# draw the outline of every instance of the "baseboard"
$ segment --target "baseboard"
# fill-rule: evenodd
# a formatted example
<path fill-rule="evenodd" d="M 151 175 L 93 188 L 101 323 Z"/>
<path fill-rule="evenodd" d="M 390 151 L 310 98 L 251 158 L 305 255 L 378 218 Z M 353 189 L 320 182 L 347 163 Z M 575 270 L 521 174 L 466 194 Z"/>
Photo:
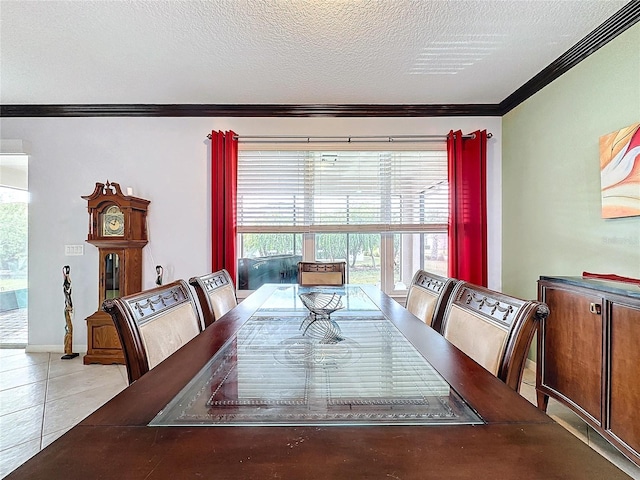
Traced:
<path fill-rule="evenodd" d="M 27 345 L 24 350 L 28 353 L 47 353 L 64 354 L 64 345 Z M 87 349 L 86 345 L 81 345 L 74 347 L 73 352 L 82 355 L 86 354 Z"/>

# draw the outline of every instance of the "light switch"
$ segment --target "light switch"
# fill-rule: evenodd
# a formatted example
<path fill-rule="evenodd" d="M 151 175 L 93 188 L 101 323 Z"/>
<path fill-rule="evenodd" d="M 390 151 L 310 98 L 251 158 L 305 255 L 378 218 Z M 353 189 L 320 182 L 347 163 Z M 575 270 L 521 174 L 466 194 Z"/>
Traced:
<path fill-rule="evenodd" d="M 65 245 L 65 255 L 68 256 L 80 256 L 84 254 L 84 245 Z"/>

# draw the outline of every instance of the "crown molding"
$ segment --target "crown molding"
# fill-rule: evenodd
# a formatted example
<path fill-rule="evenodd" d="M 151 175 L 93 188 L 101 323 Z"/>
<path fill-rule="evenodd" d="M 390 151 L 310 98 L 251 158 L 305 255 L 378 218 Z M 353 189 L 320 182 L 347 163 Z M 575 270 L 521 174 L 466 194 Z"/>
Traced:
<path fill-rule="evenodd" d="M 606 21 L 526 83 L 498 104 L 419 104 L 415 105 L 393 104 L 308 104 L 304 105 L 282 104 L 80 104 L 58 105 L 54 104 L 28 105 L 0 105 L 0 117 L 319 117 L 434 117 L 457 116 L 502 116 L 529 98 L 640 20 L 640 0 L 632 0 Z"/>
<path fill-rule="evenodd" d="M 640 0 L 633 0 L 623 7 L 612 16 L 530 80 L 501 102 L 498 109 L 502 116 L 529 98 L 582 61 L 632 26 L 640 20 Z"/>
<path fill-rule="evenodd" d="M 135 116 L 148 117 L 316 117 L 320 116 L 331 117 L 431 117 L 454 116 L 499 116 L 498 104 L 409 105 L 399 104 L 350 104 L 346 105 L 320 104 L 295 105 L 291 104 L 246 104 L 242 105 L 224 104 L 77 104 L 73 105 L 0 105 L 0 115 L 4 117 L 131 117 Z"/>

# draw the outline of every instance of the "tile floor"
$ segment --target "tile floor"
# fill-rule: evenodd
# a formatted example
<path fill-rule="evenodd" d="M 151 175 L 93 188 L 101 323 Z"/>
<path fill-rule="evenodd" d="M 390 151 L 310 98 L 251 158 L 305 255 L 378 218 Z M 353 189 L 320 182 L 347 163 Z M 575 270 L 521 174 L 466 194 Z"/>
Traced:
<path fill-rule="evenodd" d="M 21 308 L 19 309 L 9 310 L 0 312 L 0 345 L 4 348 L 10 347 L 19 348 L 23 348 L 27 345 L 28 337 L 27 316 L 28 308 Z"/>
<path fill-rule="evenodd" d="M 25 353 L 24 349 L 6 349 L 0 349 L 0 478 L 2 478 L 56 439 L 125 388 L 128 384 L 126 370 L 123 365 L 83 365 L 81 356 L 68 360 L 60 360 L 61 354 L 45 353 Z"/>
<path fill-rule="evenodd" d="M 0 349 L 0 478 L 5 476 L 68 430 L 127 386 L 126 367 L 119 365 L 83 365 L 81 356 L 71 360 L 60 360 L 60 354 L 38 353 L 27 353 L 20 349 Z M 547 410 L 551 417 L 635 479 L 640 480 L 640 470 L 569 410 L 551 399 Z M 535 402 L 535 372 L 527 369 L 520 393 L 531 402 Z"/>

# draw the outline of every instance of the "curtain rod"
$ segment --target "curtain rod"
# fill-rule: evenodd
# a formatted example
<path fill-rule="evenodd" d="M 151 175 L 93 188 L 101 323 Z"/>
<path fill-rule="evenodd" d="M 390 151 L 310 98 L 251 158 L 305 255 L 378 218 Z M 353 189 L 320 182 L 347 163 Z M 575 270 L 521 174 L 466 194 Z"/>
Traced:
<path fill-rule="evenodd" d="M 293 135 L 274 135 L 252 136 L 245 136 L 235 135 L 234 138 L 240 143 L 337 143 L 341 142 L 350 143 L 378 143 L 382 142 L 393 143 L 402 143 L 437 142 L 446 140 L 447 135 L 405 135 L 383 136 L 315 136 Z M 463 138 L 475 138 L 473 133 L 468 135 L 463 135 Z M 492 134 L 488 133 L 486 138 L 491 138 Z M 211 134 L 208 134 L 206 138 L 211 139 Z"/>

